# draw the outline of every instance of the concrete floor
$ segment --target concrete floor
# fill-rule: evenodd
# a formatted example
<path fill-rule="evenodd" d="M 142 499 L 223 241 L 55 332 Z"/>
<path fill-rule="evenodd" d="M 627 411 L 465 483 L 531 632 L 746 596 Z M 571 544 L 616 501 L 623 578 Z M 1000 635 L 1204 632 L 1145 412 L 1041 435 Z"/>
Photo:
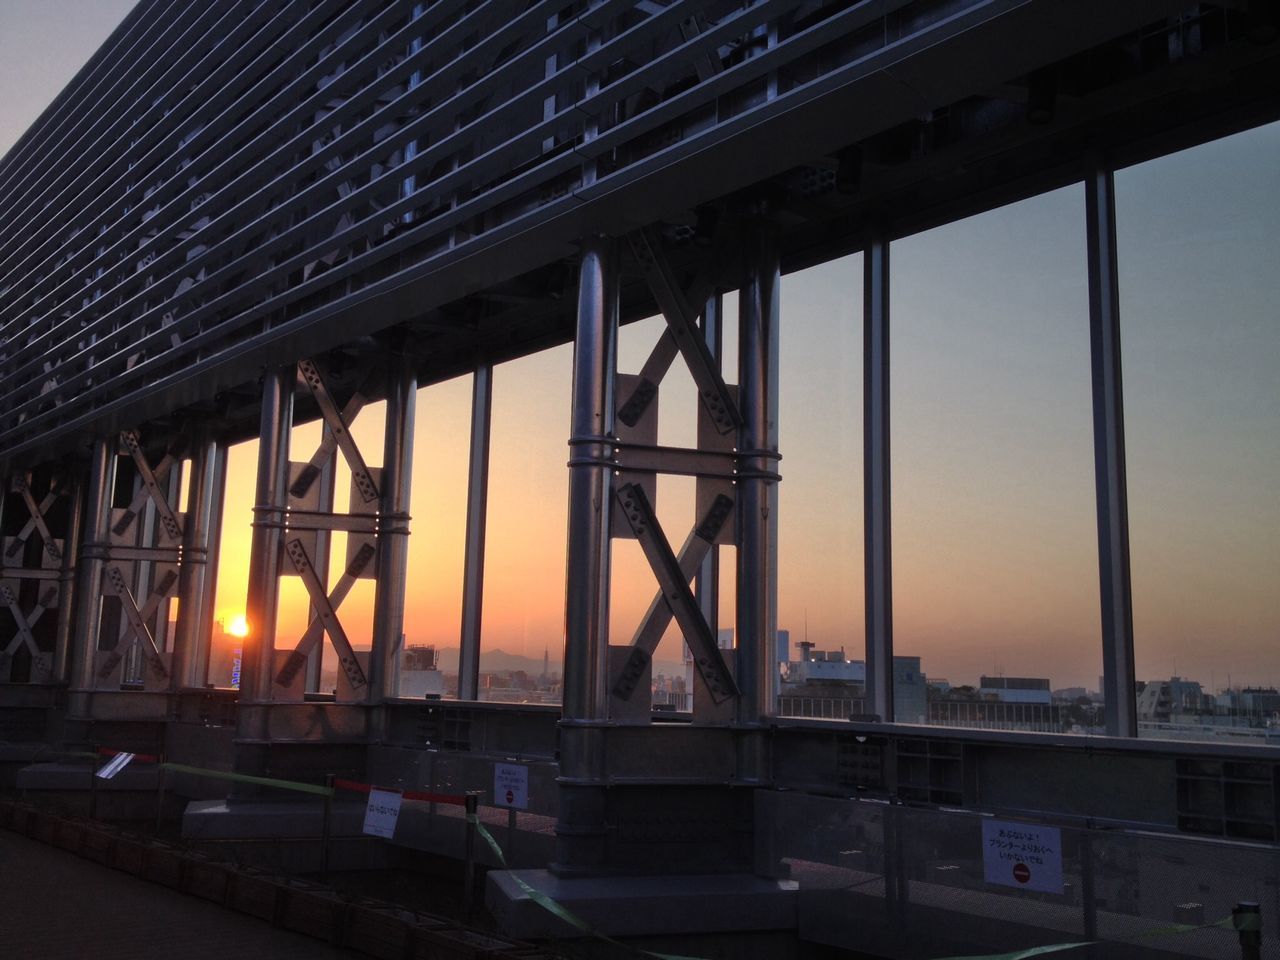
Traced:
<path fill-rule="evenodd" d="M 267 923 L 89 861 L 0 828 L 0 955 L 7 960 L 157 960 L 223 958 L 290 960 L 343 960 L 363 955 L 271 926 Z"/>

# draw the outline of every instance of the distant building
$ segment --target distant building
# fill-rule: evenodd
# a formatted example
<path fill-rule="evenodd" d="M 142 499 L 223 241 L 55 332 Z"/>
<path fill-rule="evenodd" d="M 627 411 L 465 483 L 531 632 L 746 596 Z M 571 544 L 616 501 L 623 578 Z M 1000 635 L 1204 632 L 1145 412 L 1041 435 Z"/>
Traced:
<path fill-rule="evenodd" d="M 1025 703 L 1048 704 L 1052 703 L 1052 696 L 1049 678 L 1008 677 L 996 677 L 980 676 L 979 692 L 980 698 L 1008 703 Z"/>
<path fill-rule="evenodd" d="M 893 690 L 895 719 L 899 722 L 908 723 L 924 723 L 928 721 L 927 680 L 921 669 L 921 657 L 894 656 L 893 661 Z"/>
<path fill-rule="evenodd" d="M 1140 720 L 1159 722 L 1170 722 L 1174 718 L 1189 715 L 1212 714 L 1212 698 L 1205 695 L 1199 682 L 1186 680 L 1173 676 L 1169 681 L 1148 681 L 1137 696 L 1137 712 Z"/>
<path fill-rule="evenodd" d="M 402 648 L 399 681 L 399 695 L 407 698 L 428 697 L 438 697 L 444 694 L 444 676 L 438 669 L 438 652 L 434 645 L 412 645 Z"/>

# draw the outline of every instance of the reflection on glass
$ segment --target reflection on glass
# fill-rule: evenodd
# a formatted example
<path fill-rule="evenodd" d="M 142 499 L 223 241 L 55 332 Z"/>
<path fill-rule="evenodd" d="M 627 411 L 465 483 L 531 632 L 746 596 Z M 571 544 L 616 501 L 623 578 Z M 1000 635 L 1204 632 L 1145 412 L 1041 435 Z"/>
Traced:
<path fill-rule="evenodd" d="M 862 262 L 859 254 L 783 277 L 781 289 L 779 439 L 782 454 L 778 525 L 778 617 L 777 662 L 781 674 L 779 710 L 782 715 L 843 719 L 862 713 L 865 672 L 862 519 Z"/>
<path fill-rule="evenodd" d="M 1262 742 L 1280 725 L 1276 639 L 1280 634 L 1280 595 L 1275 588 L 1280 553 L 1280 287 L 1275 251 L 1280 240 L 1280 124 L 1273 124 L 1118 172 L 1116 185 L 1138 720 L 1141 735 Z"/>
<path fill-rule="evenodd" d="M 1101 664 L 1083 187 L 1067 188 L 902 240 L 892 247 L 892 526 L 896 716 L 898 721 L 1049 732 L 1101 732 L 1104 726 L 1099 679 Z"/>

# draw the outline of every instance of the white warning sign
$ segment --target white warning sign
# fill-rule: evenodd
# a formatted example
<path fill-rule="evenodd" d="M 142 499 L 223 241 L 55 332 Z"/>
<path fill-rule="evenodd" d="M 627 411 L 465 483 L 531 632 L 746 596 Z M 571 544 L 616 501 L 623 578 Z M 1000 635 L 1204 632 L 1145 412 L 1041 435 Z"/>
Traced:
<path fill-rule="evenodd" d="M 517 809 L 528 809 L 528 767 L 516 764 L 505 764 L 499 763 L 494 766 L 494 805 Z"/>
<path fill-rule="evenodd" d="M 388 839 L 393 838 L 401 806 L 402 796 L 399 792 L 375 789 L 370 790 L 363 827 L 363 833 Z"/>
<path fill-rule="evenodd" d="M 983 819 L 982 834 L 984 877 L 986 882 L 1041 892 L 1063 894 L 1061 834 L 1059 828 L 1014 822 Z"/>

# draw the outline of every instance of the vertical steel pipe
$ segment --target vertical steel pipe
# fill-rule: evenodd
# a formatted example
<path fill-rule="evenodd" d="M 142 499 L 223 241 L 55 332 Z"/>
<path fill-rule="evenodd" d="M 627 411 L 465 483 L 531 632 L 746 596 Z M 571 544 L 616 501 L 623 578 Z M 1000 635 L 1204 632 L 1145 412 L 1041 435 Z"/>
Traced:
<path fill-rule="evenodd" d="M 112 436 L 96 440 L 93 447 L 87 496 L 86 533 L 80 556 L 76 594 L 76 637 L 71 679 L 71 688 L 77 690 L 91 690 L 94 686 L 94 664 L 101 626 L 102 583 L 105 569 L 105 554 L 109 545 L 112 501 L 115 478 L 117 439 Z"/>
<path fill-rule="evenodd" d="M 865 688 L 866 711 L 888 722 L 894 721 L 893 668 L 890 447 L 890 387 L 889 326 L 890 254 L 888 238 L 877 234 L 865 247 L 863 258 L 864 280 L 864 404 L 864 561 L 866 673 Z"/>
<path fill-rule="evenodd" d="M 475 371 L 473 382 L 468 480 L 461 635 L 460 642 L 458 699 L 477 700 L 483 604 L 484 573 L 490 449 L 493 369 L 485 364 Z"/>
<path fill-rule="evenodd" d="M 209 483 L 211 505 L 207 539 L 206 588 L 209 599 L 205 604 L 200 624 L 200 633 L 196 647 L 197 659 L 190 664 L 192 687 L 203 688 L 209 685 L 208 670 L 212 647 L 220 552 L 224 521 L 228 450 L 226 443 L 218 442 L 215 446 L 215 454 Z"/>
<path fill-rule="evenodd" d="M 212 610 L 212 579 L 208 562 L 214 489 L 216 478 L 217 444 L 204 432 L 193 445 L 191 474 L 188 479 L 189 492 L 179 579 L 179 596 L 178 622 L 174 639 L 171 684 L 174 689 L 204 687 L 204 674 L 197 675 L 199 664 L 207 662 L 207 655 L 202 657 L 199 648 L 203 634 L 202 624 Z"/>
<path fill-rule="evenodd" d="M 776 660 L 777 584 L 778 339 L 780 270 L 778 252 L 767 222 L 759 221 L 746 268 L 746 281 L 739 296 L 739 403 L 743 421 L 739 440 L 739 543 L 737 561 L 737 657 L 740 698 L 737 719 L 740 724 L 754 724 L 776 712 L 778 669 Z"/>
<path fill-rule="evenodd" d="M 274 659 L 274 639 L 278 605 L 281 531 L 288 497 L 289 436 L 292 421 L 295 369 L 291 365 L 268 370 L 264 376 L 254 514 L 246 608 L 249 631 L 243 642 L 240 699 L 244 703 L 264 702 L 270 699 Z"/>
<path fill-rule="evenodd" d="M 1096 490 L 1103 653 L 1103 679 L 1107 735 L 1137 737 L 1137 727 L 1124 425 L 1114 187 L 1113 171 L 1096 162 L 1086 179 L 1087 233 Z"/>
<path fill-rule="evenodd" d="M 60 595 L 55 628 L 55 640 L 52 682 L 60 685 L 70 681 L 73 614 L 77 598 L 76 585 L 77 567 L 76 558 L 79 552 L 84 511 L 84 488 L 78 477 L 73 480 L 68 478 L 67 507 L 68 512 L 63 541 L 63 552 L 60 576 Z"/>
<path fill-rule="evenodd" d="M 608 593 L 610 572 L 610 525 L 612 489 L 612 446 L 617 315 L 617 282 L 612 241 L 598 236 L 588 240 L 582 257 L 573 373 L 569 476 L 565 655 L 563 717 L 572 720 L 604 720 L 607 716 Z"/>
<path fill-rule="evenodd" d="M 412 474 L 417 385 L 416 374 L 406 357 L 393 357 L 388 383 L 377 559 L 378 564 L 374 607 L 369 698 L 374 702 L 398 695 L 399 661 L 404 629 L 408 558 L 409 512 Z"/>
<path fill-rule="evenodd" d="M 720 550 L 718 546 L 713 545 L 699 566 L 694 582 L 694 591 L 703 617 L 707 623 L 712 637 L 718 637 L 719 613 L 719 582 Z M 723 365 L 723 299 L 721 294 L 717 293 L 708 298 L 704 306 L 702 322 L 702 333 L 719 370 Z"/>

